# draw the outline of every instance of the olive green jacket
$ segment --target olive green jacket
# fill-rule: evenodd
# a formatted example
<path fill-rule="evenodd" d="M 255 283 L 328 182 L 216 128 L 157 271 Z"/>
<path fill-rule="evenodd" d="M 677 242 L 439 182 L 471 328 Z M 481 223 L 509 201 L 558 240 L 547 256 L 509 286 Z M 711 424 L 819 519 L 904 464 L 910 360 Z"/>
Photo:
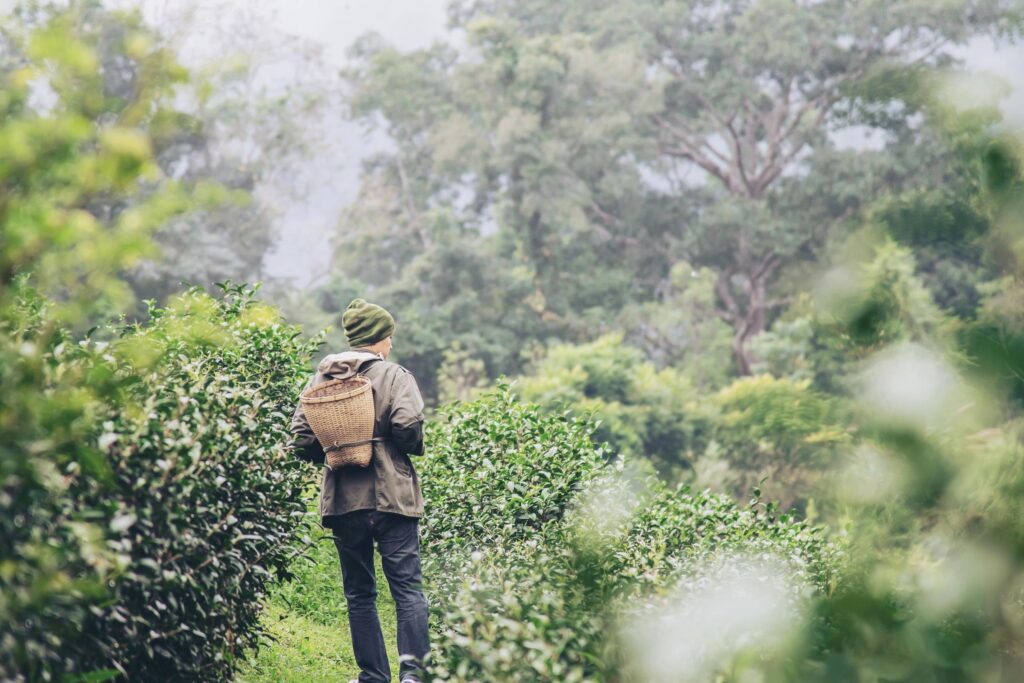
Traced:
<path fill-rule="evenodd" d="M 411 517 L 422 517 L 424 504 L 417 474 L 409 456 L 423 454 L 423 400 L 413 375 L 400 365 L 386 361 L 378 355 L 367 351 L 353 350 L 325 357 L 305 387 L 313 386 L 333 379 L 344 379 L 360 373 L 371 381 L 375 410 L 374 437 L 384 437 L 381 441 L 373 441 L 373 457 L 369 467 L 345 466 L 333 471 L 325 467 L 321 487 L 320 513 L 322 523 L 329 527 L 334 518 L 358 510 L 375 510 L 395 513 Z M 292 419 L 292 430 L 295 436 L 294 446 L 298 457 L 319 464 L 324 464 L 324 452 L 308 423 L 300 400 Z"/>

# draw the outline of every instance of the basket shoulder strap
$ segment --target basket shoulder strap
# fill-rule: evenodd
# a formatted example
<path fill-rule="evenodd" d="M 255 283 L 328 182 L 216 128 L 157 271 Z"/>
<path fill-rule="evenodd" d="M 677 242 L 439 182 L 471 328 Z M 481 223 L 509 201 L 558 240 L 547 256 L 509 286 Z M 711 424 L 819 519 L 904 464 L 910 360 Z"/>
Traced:
<path fill-rule="evenodd" d="M 377 428 L 376 424 L 377 393 L 373 388 L 373 380 L 366 375 L 366 371 L 371 367 L 375 366 L 383 362 L 383 358 L 376 358 L 363 365 L 361 371 L 357 373 L 357 376 L 364 377 L 370 381 L 371 385 L 371 392 L 373 396 L 375 432 Z"/>
<path fill-rule="evenodd" d="M 363 365 L 361 370 L 355 374 L 358 376 L 365 376 L 368 369 L 371 367 L 375 366 L 379 363 L 383 362 L 383 359 L 378 357 L 368 361 Z"/>

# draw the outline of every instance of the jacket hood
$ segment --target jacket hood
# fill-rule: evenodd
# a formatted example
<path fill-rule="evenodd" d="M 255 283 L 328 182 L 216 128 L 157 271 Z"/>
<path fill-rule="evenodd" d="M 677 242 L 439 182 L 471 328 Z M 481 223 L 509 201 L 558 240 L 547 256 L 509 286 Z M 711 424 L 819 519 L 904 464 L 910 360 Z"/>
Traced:
<path fill-rule="evenodd" d="M 347 351 L 328 355 L 320 361 L 317 371 L 328 379 L 347 379 L 358 373 L 363 365 L 375 360 L 381 360 L 381 356 L 365 351 Z"/>

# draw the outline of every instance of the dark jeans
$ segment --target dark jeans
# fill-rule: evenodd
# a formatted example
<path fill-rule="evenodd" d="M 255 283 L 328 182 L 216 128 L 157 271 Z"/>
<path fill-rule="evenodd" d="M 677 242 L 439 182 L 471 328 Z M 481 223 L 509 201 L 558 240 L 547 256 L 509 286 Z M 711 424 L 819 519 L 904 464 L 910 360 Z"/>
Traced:
<path fill-rule="evenodd" d="M 396 604 L 400 680 L 408 675 L 421 679 L 419 664 L 428 654 L 428 605 L 422 590 L 421 564 L 419 554 L 418 519 L 391 513 L 364 510 L 347 513 L 333 521 L 331 525 L 340 560 L 354 654 L 361 671 L 358 680 L 362 683 L 389 683 L 392 677 L 376 609 L 376 589 L 373 546 L 375 540 L 382 559 L 383 571 Z"/>

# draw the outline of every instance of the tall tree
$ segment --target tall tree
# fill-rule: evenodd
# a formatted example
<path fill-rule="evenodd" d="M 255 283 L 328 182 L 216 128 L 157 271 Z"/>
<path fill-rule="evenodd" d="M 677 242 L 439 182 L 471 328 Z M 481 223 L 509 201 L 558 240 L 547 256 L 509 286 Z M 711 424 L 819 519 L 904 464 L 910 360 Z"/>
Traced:
<path fill-rule="evenodd" d="M 627 153 L 616 141 L 628 137 L 631 103 L 625 86 L 641 67 L 625 50 L 602 55 L 581 36 L 542 38 L 523 44 L 510 23 L 482 22 L 471 30 L 470 41 L 482 60 L 460 64 L 459 53 L 443 45 L 405 55 L 369 36 L 354 49 L 356 67 L 349 72 L 351 114 L 359 120 L 384 127 L 395 146 L 366 163 L 361 194 L 340 222 L 335 262 L 348 274 L 381 290 L 381 298 L 400 288 L 402 307 L 419 311 L 450 311 L 454 318 L 438 327 L 440 348 L 458 338 L 471 353 L 483 352 L 490 373 L 518 372 L 521 340 L 500 351 L 492 342 L 480 349 L 481 339 L 543 340 L 554 335 L 582 340 L 614 323 L 605 315 L 625 305 L 644 285 L 633 282 L 646 276 L 650 288 L 665 268 L 665 258 L 649 235 L 670 222 L 641 220 L 640 216 L 651 208 L 645 203 L 640 170 L 616 159 Z M 452 306 L 476 297 L 480 310 Z M 465 262 L 451 257 L 469 252 L 475 256 Z M 391 285 L 404 275 L 416 281 Z M 622 98 L 606 96 L 617 87 Z"/>
<path fill-rule="evenodd" d="M 234 200 L 180 219 L 164 227 L 156 237 L 162 257 L 148 261 L 132 274 L 133 285 L 140 296 L 161 298 L 179 289 L 182 283 L 207 285 L 225 279 L 251 282 L 264 278 L 264 260 L 276 242 L 275 225 L 281 205 L 300 201 L 312 177 L 304 172 L 323 113 L 337 89 L 337 76 L 323 66 L 321 51 L 301 39 L 278 31 L 271 9 L 259 1 L 240 6 L 219 2 L 185 2 L 170 4 L 139 0 L 146 22 L 159 27 L 159 41 L 187 59 L 195 78 L 178 95 L 182 111 L 180 123 L 159 140 L 158 159 L 165 172 L 194 186 L 215 183 L 234 190 Z"/>
<path fill-rule="evenodd" d="M 786 264 L 812 256 L 833 228 L 873 197 L 923 168 L 902 168 L 870 151 L 841 154 L 835 148 L 835 135 L 852 124 L 905 125 L 913 102 L 901 101 L 895 92 L 889 101 L 902 114 L 891 121 L 852 116 L 867 81 L 921 66 L 946 66 L 953 61 L 951 49 L 976 36 L 1016 30 L 1020 6 L 1004 0 L 968 0 L 946 3 L 911 0 L 900 2 L 757 0 L 666 2 L 659 0 L 637 3 L 606 2 L 592 12 L 566 11 L 562 27 L 595 32 L 612 42 L 623 41 L 640 46 L 647 68 L 644 88 L 659 93 L 663 105 L 649 118 L 649 136 L 662 168 L 691 167 L 706 175 L 711 209 L 693 225 L 682 247 L 689 260 L 716 268 L 719 315 L 734 328 L 733 348 L 740 372 L 749 372 L 751 359 L 746 342 L 762 331 L 786 298 L 774 296 L 770 288 Z M 499 3 L 487 8 L 488 13 L 524 3 Z"/>
<path fill-rule="evenodd" d="M 467 30 L 471 51 L 445 68 L 449 107 L 445 118 L 421 123 L 423 141 L 460 139 L 459 154 L 445 160 L 458 166 L 445 190 L 470 182 L 479 201 L 525 261 L 538 286 L 533 301 L 571 333 L 594 334 L 588 323 L 631 297 L 649 298 L 676 258 L 716 272 L 717 314 L 733 328 L 733 352 L 741 374 L 751 370 L 750 339 L 765 329 L 786 298 L 776 285 L 787 266 L 814 257 L 835 228 L 889 188 L 911 183 L 922 168 L 898 167 L 883 150 L 838 148 L 836 138 L 849 127 L 868 125 L 888 132 L 886 117 L 857 117 L 863 85 L 881 74 L 952 64 L 954 48 L 977 36 L 1016 32 L 1021 8 L 1011 0 L 903 1 L 691 0 L 552 4 L 531 0 L 454 3 L 452 20 Z M 891 102 L 903 127 L 913 110 L 896 95 Z"/>
<path fill-rule="evenodd" d="M 843 112 L 857 86 L 883 68 L 907 69 L 920 65 L 943 66 L 951 61 L 951 49 L 975 36 L 1005 29 L 1017 3 L 990 0 L 938 3 L 916 0 L 897 2 L 763 0 L 735 2 L 646 3 L 640 19 L 647 62 L 661 73 L 665 107 L 653 117 L 658 153 L 668 161 L 695 165 L 720 184 L 735 205 L 745 210 L 747 219 L 725 241 L 728 247 L 717 267 L 721 316 L 734 327 L 734 350 L 741 373 L 751 369 L 747 341 L 765 329 L 769 317 L 782 300 L 771 297 L 770 286 L 782 266 L 820 245 L 831 226 L 858 207 L 857 198 L 829 214 L 809 221 L 787 209 L 787 176 L 814 185 L 823 154 L 832 154 L 830 135 L 850 124 Z"/>

